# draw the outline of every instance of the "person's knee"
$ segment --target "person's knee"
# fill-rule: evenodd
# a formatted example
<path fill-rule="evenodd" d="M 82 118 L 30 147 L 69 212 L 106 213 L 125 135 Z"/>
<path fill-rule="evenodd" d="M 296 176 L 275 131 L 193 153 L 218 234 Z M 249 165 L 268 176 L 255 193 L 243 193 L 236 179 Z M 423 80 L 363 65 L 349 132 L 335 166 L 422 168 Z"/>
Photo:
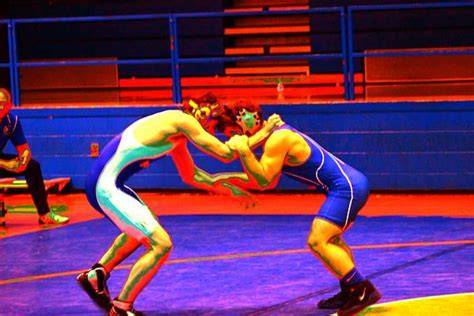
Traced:
<path fill-rule="evenodd" d="M 153 251 L 160 254 L 167 254 L 171 252 L 173 247 L 173 243 L 170 237 L 164 230 L 160 229 L 161 230 L 156 230 L 150 237 L 149 241 L 149 245 L 152 251 Z"/>
<path fill-rule="evenodd" d="M 162 252 L 166 253 L 170 253 L 171 252 L 173 248 L 173 243 L 169 236 L 167 238 L 161 239 L 158 245 L 162 250 Z"/>
<path fill-rule="evenodd" d="M 31 159 L 28 163 L 28 165 L 26 169 L 26 171 L 39 171 L 41 170 L 41 166 L 39 162 L 33 159 Z"/>
<path fill-rule="evenodd" d="M 314 250 L 320 250 L 325 248 L 327 244 L 331 242 L 335 237 L 340 235 L 341 231 L 338 227 L 322 219 L 316 218 L 313 222 L 308 238 L 307 243 L 310 248 Z"/>
<path fill-rule="evenodd" d="M 318 230 L 314 229 L 312 229 L 308 237 L 307 242 L 307 243 L 310 248 L 315 250 L 320 249 L 327 243 L 327 238 L 324 237 Z"/>

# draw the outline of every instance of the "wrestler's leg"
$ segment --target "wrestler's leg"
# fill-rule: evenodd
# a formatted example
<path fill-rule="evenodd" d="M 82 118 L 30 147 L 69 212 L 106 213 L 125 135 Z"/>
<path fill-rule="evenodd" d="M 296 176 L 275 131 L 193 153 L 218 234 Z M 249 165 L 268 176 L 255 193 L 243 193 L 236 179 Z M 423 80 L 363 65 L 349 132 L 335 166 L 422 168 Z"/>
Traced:
<path fill-rule="evenodd" d="M 321 261 L 327 268 L 330 271 L 340 279 L 354 268 L 354 263 L 349 250 L 348 254 L 346 247 L 334 243 L 330 241 L 333 240 L 343 232 L 342 228 L 326 220 L 319 218 L 315 218 L 308 238 L 308 244 L 311 250 Z"/>
<path fill-rule="evenodd" d="M 99 261 L 99 264 L 103 266 L 109 273 L 119 264 L 124 260 L 138 248 L 141 244 L 139 241 L 131 237 L 124 233 L 122 233 L 116 238 L 111 246 L 102 257 Z M 128 194 L 142 204 L 145 205 L 138 195 L 130 188 L 124 184 L 120 184 L 119 189 L 125 193 Z M 117 182 L 121 182 L 119 179 Z"/>
<path fill-rule="evenodd" d="M 127 239 L 121 234 L 114 242 L 112 246 L 108 249 L 103 257 L 89 269 L 80 273 L 76 278 L 77 281 L 83 290 L 86 292 L 96 305 L 108 311 L 111 306 L 111 300 L 107 285 L 107 281 L 113 268 L 130 254 L 135 247 L 130 246 L 125 247 L 129 251 L 121 250 L 126 243 Z M 98 182 L 103 170 L 115 154 L 121 139 L 121 135 L 117 135 L 103 150 L 100 156 L 96 161 L 86 179 L 85 188 L 85 192 L 89 202 L 99 213 L 106 215 L 99 204 L 97 194 Z M 135 244 L 140 244 L 135 241 L 130 239 Z M 115 182 L 111 185 L 115 187 Z M 108 177 L 115 178 L 113 175 Z"/>
<path fill-rule="evenodd" d="M 350 208 L 344 207 L 344 199 L 330 197 L 323 206 L 323 210 L 314 221 L 308 239 L 308 243 L 311 249 L 315 254 L 332 273 L 340 280 L 341 292 L 328 299 L 321 300 L 317 305 L 321 308 L 339 308 L 338 315 L 351 315 L 356 313 L 373 304 L 381 298 L 380 292 L 356 269 L 351 250 L 344 241 L 341 236 L 344 230 L 342 227 L 348 227 L 347 220 L 351 214 L 343 213 L 339 211 Z M 352 204 L 352 199 L 350 204 L 358 211 L 359 207 L 362 203 L 357 203 Z M 346 214 L 342 218 L 340 214 Z"/>
<path fill-rule="evenodd" d="M 326 267 L 330 271 L 338 277 L 341 290 L 331 297 L 323 299 L 318 302 L 318 307 L 322 309 L 334 309 L 343 308 L 351 298 L 351 287 L 366 280 L 358 271 L 355 267 L 354 260 L 350 249 L 341 237 L 342 229 L 336 225 L 330 222 L 320 218 L 316 218 L 313 223 L 311 231 L 308 240 L 310 248 Z"/>
<path fill-rule="evenodd" d="M 137 199 L 135 194 L 131 194 L 130 189 L 126 192 L 114 186 L 108 178 L 104 178 L 104 183 L 100 179 L 97 191 L 98 202 L 106 215 L 128 236 L 118 238 L 116 247 L 113 245 L 105 259 L 109 261 L 110 265 L 116 264 L 133 249 L 137 245 L 129 240 L 133 239 L 147 247 L 147 251 L 142 255 L 134 265 L 121 292 L 117 298 L 113 301 L 114 309 L 133 310 L 133 303 L 139 294 L 157 272 L 168 256 L 172 248 L 172 243 L 170 237 L 157 221 L 154 215 L 146 205 L 139 199 Z M 109 259 L 115 255 L 116 259 Z"/>
<path fill-rule="evenodd" d="M 109 273 L 119 264 L 124 260 L 138 248 L 142 244 L 135 239 L 128 236 L 124 233 L 122 233 L 116 238 L 111 246 L 105 253 L 99 261 L 99 262 L 106 270 Z"/>
<path fill-rule="evenodd" d="M 169 255 L 172 248 L 172 242 L 167 232 L 160 226 L 147 238 L 147 250 L 133 266 L 125 284 L 117 299 L 123 302 L 134 302 L 138 295 L 158 271 Z"/>
<path fill-rule="evenodd" d="M 343 239 L 342 236 L 343 235 L 337 235 L 330 239 L 329 242 L 343 249 L 350 258 L 353 263 L 355 263 L 354 258 L 352 252 L 350 248 Z"/>

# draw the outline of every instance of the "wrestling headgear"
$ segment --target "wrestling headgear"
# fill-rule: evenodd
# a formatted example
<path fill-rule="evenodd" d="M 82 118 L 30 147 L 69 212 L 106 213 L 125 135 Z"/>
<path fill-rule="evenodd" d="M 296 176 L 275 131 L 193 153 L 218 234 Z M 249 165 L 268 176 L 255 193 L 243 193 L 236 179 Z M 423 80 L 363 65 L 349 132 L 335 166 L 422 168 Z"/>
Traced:
<path fill-rule="evenodd" d="M 11 96 L 7 89 L 3 89 L 5 88 L 0 88 L 0 119 L 2 119 L 10 110 L 12 106 L 11 100 Z"/>
<path fill-rule="evenodd" d="M 260 106 L 251 102 L 250 100 L 242 99 L 229 104 L 225 108 L 225 113 L 219 120 L 218 129 L 228 136 L 234 134 L 243 134 L 250 136 L 257 132 L 263 125 L 263 121 Z M 241 131 L 237 132 L 236 127 Z"/>
<path fill-rule="evenodd" d="M 214 120 L 222 114 L 223 114 L 224 110 L 223 106 L 218 103 L 216 97 L 211 93 L 207 93 L 200 97 L 195 99 L 191 99 L 183 103 L 184 108 L 184 112 L 189 114 L 196 118 L 199 122 L 206 130 L 210 130 L 212 133 L 214 126 L 218 123 Z"/>

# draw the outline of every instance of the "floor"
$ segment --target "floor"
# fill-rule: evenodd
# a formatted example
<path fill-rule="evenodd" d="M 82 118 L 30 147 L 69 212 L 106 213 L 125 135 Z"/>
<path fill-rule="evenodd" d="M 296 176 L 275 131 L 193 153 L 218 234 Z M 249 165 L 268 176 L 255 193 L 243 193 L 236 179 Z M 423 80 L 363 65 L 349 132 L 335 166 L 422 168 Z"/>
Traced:
<path fill-rule="evenodd" d="M 315 210 L 324 198 L 320 195 L 304 194 L 258 194 L 259 203 L 254 209 L 243 210 L 236 201 L 204 194 L 155 193 L 146 192 L 141 195 L 150 206 L 160 214 L 160 221 L 173 238 L 174 250 L 168 261 L 137 300 L 135 307 L 149 315 L 329 315 L 335 311 L 316 309 L 317 301 L 337 291 L 337 281 L 306 248 L 306 238 Z M 473 315 L 472 299 L 474 294 L 474 217 L 472 210 L 474 196 L 467 194 L 436 195 L 422 194 L 373 194 L 367 206 L 352 228 L 344 236 L 353 249 L 359 270 L 371 279 L 383 294 L 382 303 L 414 298 L 431 297 L 431 307 L 421 308 L 420 300 L 410 306 L 418 306 L 421 315 L 437 315 L 429 311 L 449 307 L 449 315 Z M 49 196 L 50 203 L 58 211 L 71 217 L 71 223 L 61 227 L 42 227 L 35 223 L 36 217 L 27 196 L 13 195 L 5 197 L 10 210 L 6 218 L 6 227 L 0 240 L 1 260 L 0 265 L 0 315 L 103 315 L 76 284 L 75 275 L 95 262 L 119 232 L 115 226 L 92 210 L 81 193 Z M 117 294 L 139 252 L 116 269 L 108 281 L 113 296 Z M 363 315 L 396 315 L 393 303 L 368 309 Z"/>

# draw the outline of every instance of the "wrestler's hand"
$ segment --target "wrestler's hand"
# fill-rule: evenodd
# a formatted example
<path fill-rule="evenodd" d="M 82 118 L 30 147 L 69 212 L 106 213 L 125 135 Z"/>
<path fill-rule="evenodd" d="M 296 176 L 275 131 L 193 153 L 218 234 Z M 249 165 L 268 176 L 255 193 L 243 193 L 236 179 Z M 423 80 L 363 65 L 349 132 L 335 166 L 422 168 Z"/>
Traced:
<path fill-rule="evenodd" d="M 246 209 L 254 207 L 257 203 L 255 197 L 249 192 L 235 185 L 228 182 L 221 182 L 222 187 L 226 188 L 228 190 L 226 194 L 230 194 L 231 197 L 235 199 L 239 202 L 240 206 Z"/>
<path fill-rule="evenodd" d="M 239 195 L 234 195 L 238 200 L 241 207 L 245 209 L 249 209 L 255 207 L 257 203 L 255 196 L 244 190 L 236 187 L 235 188 L 234 190 L 238 190 L 239 191 Z"/>
<path fill-rule="evenodd" d="M 267 133 L 269 133 L 275 128 L 283 125 L 286 123 L 281 119 L 280 115 L 273 113 L 267 120 L 263 128 L 265 129 Z"/>
<path fill-rule="evenodd" d="M 249 140 L 247 136 L 243 135 L 236 135 L 231 138 L 225 143 L 231 150 L 234 150 L 240 153 L 242 153 L 246 152 L 250 150 L 249 145 Z"/>
<path fill-rule="evenodd" d="M 240 199 L 240 206 L 244 208 L 245 209 L 249 209 L 255 207 L 257 203 L 257 201 L 252 195 L 248 195 L 250 196 L 242 197 Z"/>

